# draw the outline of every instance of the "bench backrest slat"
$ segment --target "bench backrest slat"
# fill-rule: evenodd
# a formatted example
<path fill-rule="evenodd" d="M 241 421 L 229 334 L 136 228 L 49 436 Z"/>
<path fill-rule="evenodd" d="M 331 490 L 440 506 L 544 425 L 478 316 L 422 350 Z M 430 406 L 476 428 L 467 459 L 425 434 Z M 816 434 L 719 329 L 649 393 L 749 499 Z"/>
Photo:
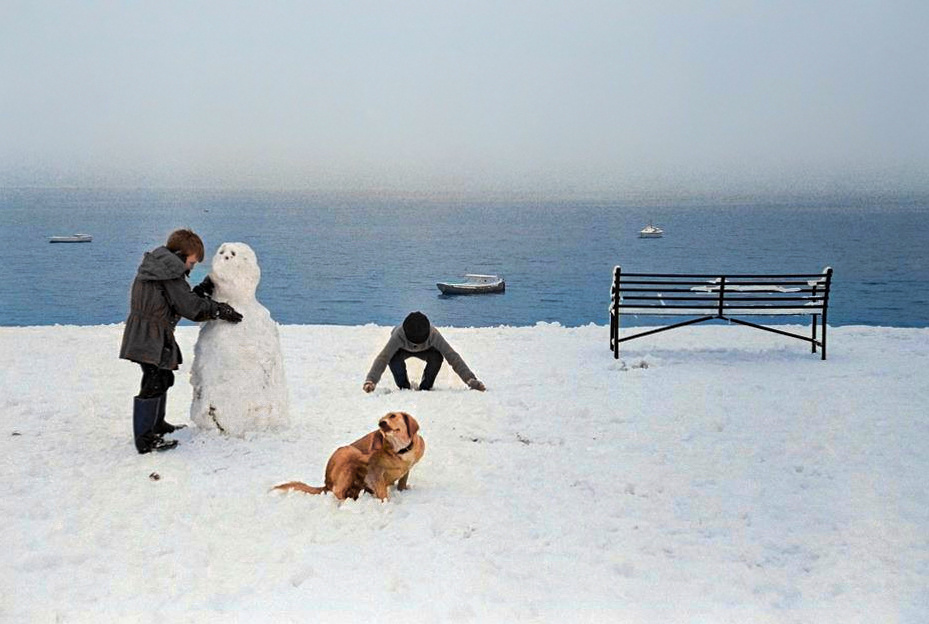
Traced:
<path fill-rule="evenodd" d="M 675 273 L 669 274 L 624 272 L 620 275 L 627 277 L 661 278 L 704 279 L 717 279 L 721 277 L 728 279 L 756 279 L 760 278 L 769 279 L 823 279 L 826 273 L 792 274 L 727 274 L 723 275 L 717 274 L 693 274 Z"/>

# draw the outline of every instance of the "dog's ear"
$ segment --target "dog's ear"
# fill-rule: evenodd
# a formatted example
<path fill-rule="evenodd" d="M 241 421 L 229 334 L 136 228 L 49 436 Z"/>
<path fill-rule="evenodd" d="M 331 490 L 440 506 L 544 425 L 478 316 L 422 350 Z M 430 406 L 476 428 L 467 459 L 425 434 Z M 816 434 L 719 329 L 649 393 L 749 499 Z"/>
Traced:
<path fill-rule="evenodd" d="M 368 452 L 372 452 L 383 449 L 384 445 L 384 437 L 381 431 L 375 431 L 372 437 L 370 451 Z"/>
<path fill-rule="evenodd" d="M 415 418 L 405 412 L 402 412 L 403 417 L 407 427 L 409 437 L 412 439 L 417 433 L 419 429 L 419 425 Z"/>

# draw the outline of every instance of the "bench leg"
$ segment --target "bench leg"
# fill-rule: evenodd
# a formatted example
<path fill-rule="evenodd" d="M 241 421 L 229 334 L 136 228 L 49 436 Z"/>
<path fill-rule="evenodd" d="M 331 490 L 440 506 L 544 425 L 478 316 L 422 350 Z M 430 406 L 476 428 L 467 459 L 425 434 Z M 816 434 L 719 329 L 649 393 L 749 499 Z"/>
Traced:
<path fill-rule="evenodd" d="M 822 316 L 822 337 L 821 346 L 822 344 L 821 353 L 821 359 L 826 361 L 826 334 L 827 330 L 826 323 L 826 316 L 824 313 Z"/>
<path fill-rule="evenodd" d="M 610 346 L 614 356 L 614 359 L 619 359 L 619 322 L 618 318 L 615 314 L 611 314 L 610 339 Z"/>
<path fill-rule="evenodd" d="M 611 313 L 610 317 L 609 334 L 609 347 L 612 352 L 614 348 L 615 318 Z"/>
<path fill-rule="evenodd" d="M 818 315 L 812 315 L 812 322 L 811 324 L 812 328 L 812 332 L 811 336 L 812 340 L 812 353 L 816 354 L 817 350 L 816 340 L 817 338 L 817 329 Z"/>

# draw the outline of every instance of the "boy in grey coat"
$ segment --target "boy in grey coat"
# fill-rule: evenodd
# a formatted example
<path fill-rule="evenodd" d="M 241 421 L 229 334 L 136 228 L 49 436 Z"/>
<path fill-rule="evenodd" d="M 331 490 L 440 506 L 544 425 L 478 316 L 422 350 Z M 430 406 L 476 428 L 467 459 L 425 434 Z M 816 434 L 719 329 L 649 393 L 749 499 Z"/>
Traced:
<path fill-rule="evenodd" d="M 163 440 L 162 435 L 182 427 L 165 422 L 166 392 L 174 383 L 174 372 L 182 361 L 182 355 L 174 337 L 174 330 L 181 317 L 196 321 L 219 319 L 235 323 L 243 319 L 232 307 L 193 292 L 185 279 L 194 265 L 204 259 L 203 241 L 191 230 L 177 230 L 170 235 L 165 245 L 145 254 L 131 288 L 129 313 L 124 330 L 119 358 L 139 363 L 143 372 L 140 393 L 134 398 L 133 425 L 136 447 L 139 453 L 170 449 L 177 445 L 177 440 Z M 208 277 L 195 291 L 206 294 L 212 293 L 212 284 Z"/>
<path fill-rule="evenodd" d="M 419 311 L 408 314 L 402 325 L 393 328 L 389 341 L 375 359 L 363 385 L 363 391 L 371 393 L 374 389 L 388 365 L 399 389 L 410 389 L 405 360 L 414 357 L 424 360 L 426 365 L 419 387 L 420 390 L 428 390 L 432 388 L 443 360 L 447 360 L 459 377 L 472 389 L 483 391 L 487 388 L 475 376 L 461 357 L 447 342 L 438 330 L 430 325 L 428 318 Z"/>

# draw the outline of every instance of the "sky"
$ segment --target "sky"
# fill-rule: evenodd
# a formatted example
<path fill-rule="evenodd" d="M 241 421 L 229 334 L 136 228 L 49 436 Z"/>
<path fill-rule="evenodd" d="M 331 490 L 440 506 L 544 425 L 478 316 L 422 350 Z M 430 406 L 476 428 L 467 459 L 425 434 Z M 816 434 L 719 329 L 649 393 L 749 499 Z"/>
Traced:
<path fill-rule="evenodd" d="M 56 187 L 298 189 L 328 192 L 588 196 L 714 193 L 929 192 L 929 3 L 917 1 L 605 1 L 280 2 L 85 2 L 0 0 L 0 187 Z"/>

